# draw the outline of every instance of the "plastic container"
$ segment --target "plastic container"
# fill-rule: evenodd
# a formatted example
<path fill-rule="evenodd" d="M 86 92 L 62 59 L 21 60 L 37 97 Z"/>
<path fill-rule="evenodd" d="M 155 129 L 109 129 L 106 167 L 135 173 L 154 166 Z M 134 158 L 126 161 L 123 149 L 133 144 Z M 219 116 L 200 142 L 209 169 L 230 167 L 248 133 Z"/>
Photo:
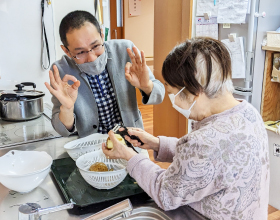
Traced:
<path fill-rule="evenodd" d="M 64 146 L 65 149 L 71 158 L 75 161 L 81 156 L 87 153 L 99 150 L 101 149 L 103 141 L 105 143 L 109 135 L 105 134 L 96 133 L 83 138 L 82 138 L 69 142 L 65 145 Z"/>
<path fill-rule="evenodd" d="M 267 32 L 267 46 L 272 47 L 280 47 L 280 33 L 279 33 L 275 31 L 271 31 Z"/>
<path fill-rule="evenodd" d="M 125 178 L 127 174 L 126 165 L 127 167 L 127 162 L 126 160 L 118 159 L 107 159 L 102 150 L 92 152 L 85 154 L 78 158 L 76 162 L 76 166 L 78 167 L 81 174 L 85 181 L 92 186 L 98 189 L 111 189 L 115 187 L 122 182 Z M 108 169 L 114 168 L 112 169 L 115 171 L 99 172 L 89 171 L 90 166 L 97 162 L 102 162 L 107 165 Z"/>
<path fill-rule="evenodd" d="M 12 190 L 22 193 L 26 193 L 31 191 L 41 184 L 48 174 L 53 161 L 51 156 L 44 151 L 40 152 L 36 151 L 24 151 L 12 150 L 7 153 L 4 156 L 0 157 L 0 181 L 3 185 Z"/>

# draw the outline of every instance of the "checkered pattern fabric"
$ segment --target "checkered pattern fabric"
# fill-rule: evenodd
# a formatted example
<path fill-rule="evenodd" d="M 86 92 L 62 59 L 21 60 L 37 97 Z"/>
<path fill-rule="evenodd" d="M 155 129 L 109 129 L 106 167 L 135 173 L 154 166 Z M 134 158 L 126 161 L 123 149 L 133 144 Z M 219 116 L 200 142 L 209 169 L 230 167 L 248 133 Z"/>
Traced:
<path fill-rule="evenodd" d="M 122 120 L 119 111 L 115 95 L 112 84 L 111 82 L 106 67 L 103 72 L 98 75 L 87 75 L 88 80 L 94 95 L 97 104 L 99 117 L 99 123 L 98 132 L 103 134 L 107 133 L 118 123 L 122 123 Z"/>

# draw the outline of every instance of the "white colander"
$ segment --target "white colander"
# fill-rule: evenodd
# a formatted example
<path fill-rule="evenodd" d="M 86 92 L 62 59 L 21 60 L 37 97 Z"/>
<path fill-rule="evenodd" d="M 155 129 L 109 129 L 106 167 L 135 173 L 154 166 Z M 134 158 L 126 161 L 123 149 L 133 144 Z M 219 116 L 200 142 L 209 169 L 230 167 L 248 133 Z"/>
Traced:
<path fill-rule="evenodd" d="M 126 160 L 118 159 L 107 159 L 102 150 L 92 152 L 88 153 L 81 156 L 76 160 L 76 164 L 82 176 L 85 180 L 88 183 L 92 186 L 98 189 L 111 189 L 115 187 L 123 181 L 127 174 L 126 165 L 127 167 L 127 162 Z M 99 172 L 89 171 L 90 166 L 97 162 L 102 162 L 107 165 L 108 169 L 114 168 L 112 169 L 115 171 Z"/>
<path fill-rule="evenodd" d="M 100 150 L 102 147 L 102 143 L 105 143 L 108 137 L 108 134 L 105 134 L 95 133 L 83 138 L 82 138 L 69 142 L 68 143 L 64 145 L 64 147 L 71 158 L 75 161 L 81 156 L 87 153 L 94 151 Z"/>

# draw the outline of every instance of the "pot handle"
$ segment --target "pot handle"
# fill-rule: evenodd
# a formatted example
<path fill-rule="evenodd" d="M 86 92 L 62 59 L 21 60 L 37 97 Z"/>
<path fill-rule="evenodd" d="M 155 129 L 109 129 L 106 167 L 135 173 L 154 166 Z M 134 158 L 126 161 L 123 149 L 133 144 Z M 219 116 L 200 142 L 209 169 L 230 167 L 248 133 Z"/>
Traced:
<path fill-rule="evenodd" d="M 23 84 L 25 86 L 33 86 L 34 90 L 36 88 L 36 84 L 32 82 L 24 82 L 20 83 Z"/>
<path fill-rule="evenodd" d="M 14 98 L 16 98 L 18 102 L 20 100 L 20 96 L 17 94 L 3 94 L 0 96 L 0 100 L 3 101 L 9 101 L 9 99 Z"/>

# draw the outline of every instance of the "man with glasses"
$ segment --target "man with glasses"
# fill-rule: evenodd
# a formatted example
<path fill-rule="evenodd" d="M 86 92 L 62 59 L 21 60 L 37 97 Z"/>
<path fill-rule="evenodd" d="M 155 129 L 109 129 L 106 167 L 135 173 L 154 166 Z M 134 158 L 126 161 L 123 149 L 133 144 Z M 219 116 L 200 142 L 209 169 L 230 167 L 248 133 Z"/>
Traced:
<path fill-rule="evenodd" d="M 64 136 L 68 136 L 77 130 L 79 137 L 84 137 L 93 133 L 106 133 L 110 130 L 118 123 L 124 123 L 125 126 L 143 128 L 142 118 L 137 104 L 135 87 L 141 90 L 143 104 L 157 104 L 161 103 L 164 97 L 165 91 L 163 84 L 156 80 L 146 64 L 143 50 L 140 54 L 131 41 L 125 40 L 113 40 L 104 42 L 104 36 L 96 19 L 92 14 L 84 11 L 74 11 L 65 16 L 61 22 L 59 30 L 61 40 L 63 44 L 61 47 L 65 54 L 62 58 L 54 63 L 49 73 L 50 80 L 50 84 L 44 83 L 53 96 L 52 101 L 54 105 L 52 113 L 52 122 L 53 126 L 58 133 Z"/>

